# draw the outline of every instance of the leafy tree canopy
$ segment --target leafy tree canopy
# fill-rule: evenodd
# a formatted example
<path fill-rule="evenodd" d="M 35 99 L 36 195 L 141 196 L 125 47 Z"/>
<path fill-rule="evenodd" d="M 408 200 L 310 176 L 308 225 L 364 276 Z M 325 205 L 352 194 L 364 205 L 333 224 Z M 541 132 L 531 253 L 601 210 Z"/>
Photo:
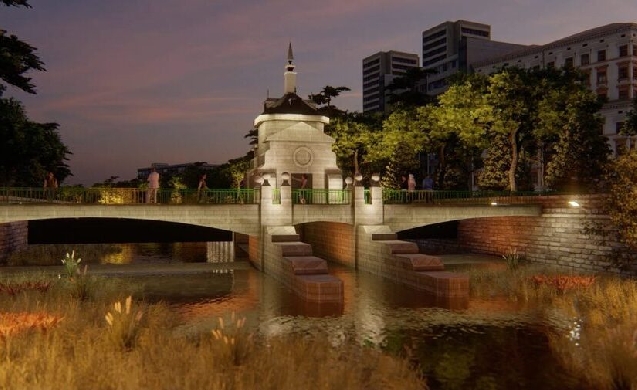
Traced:
<path fill-rule="evenodd" d="M 0 98 L 0 158 L 0 185 L 7 186 L 42 186 L 46 171 L 52 171 L 60 182 L 72 174 L 65 162 L 70 152 L 62 142 L 58 132 L 59 125 L 55 123 L 37 123 L 29 120 L 21 103 L 11 98 Z M 35 86 L 31 83 L 31 79 L 24 74 L 31 70 L 44 70 L 43 63 L 35 53 L 35 48 L 20 40 L 15 35 L 8 35 L 5 30 L 0 30 L 0 79 L 10 85 L 29 93 L 35 94 Z M 4 6 L 20 6 L 31 8 L 26 0 L 1 0 Z M 6 89 L 5 84 L 0 84 L 0 97 Z"/>

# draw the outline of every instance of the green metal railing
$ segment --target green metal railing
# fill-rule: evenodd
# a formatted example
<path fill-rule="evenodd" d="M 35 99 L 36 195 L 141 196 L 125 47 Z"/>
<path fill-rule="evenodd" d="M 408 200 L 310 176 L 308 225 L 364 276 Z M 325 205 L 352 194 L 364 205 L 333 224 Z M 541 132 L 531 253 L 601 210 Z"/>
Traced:
<path fill-rule="evenodd" d="M 295 204 L 350 204 L 352 195 L 350 190 L 340 190 L 318 189 L 301 189 L 292 191 L 292 202 Z"/>
<path fill-rule="evenodd" d="M 257 203 L 259 199 L 259 191 L 252 189 L 208 189 L 199 191 L 190 189 L 175 190 L 167 189 L 160 189 L 153 192 L 147 189 L 105 187 L 101 188 L 61 187 L 57 189 L 50 190 L 42 188 L 20 188 L 0 187 L 0 203 L 66 203 L 89 204 L 144 204 L 148 203 L 169 204 L 228 204 Z"/>
<path fill-rule="evenodd" d="M 421 190 L 408 191 L 404 190 L 383 189 L 383 202 L 387 204 L 414 203 L 435 204 L 464 203 L 479 204 L 502 203 L 527 203 L 537 196 L 546 195 L 555 195 L 555 192 L 528 192 L 496 191 L 453 191 Z"/>
<path fill-rule="evenodd" d="M 0 203 L 56 203 L 97 204 L 145 204 L 149 203 L 168 204 L 254 204 L 260 202 L 261 195 L 259 189 L 208 189 L 200 191 L 189 189 L 178 190 L 158 189 L 155 194 L 146 189 L 105 187 L 101 188 L 62 187 L 54 190 L 49 190 L 42 188 L 20 188 L 0 187 Z M 555 195 L 555 192 L 465 191 L 453 191 L 421 190 L 411 191 L 383 189 L 382 194 L 384 204 L 420 203 L 418 204 L 455 204 L 526 203 L 532 202 L 538 195 Z M 292 190 L 292 203 L 297 204 L 349 204 L 352 200 L 352 190 L 305 189 Z M 272 193 L 272 200 L 276 205 L 281 203 L 281 189 L 273 188 Z M 371 204 L 371 193 L 369 189 L 364 189 L 364 203 Z"/>

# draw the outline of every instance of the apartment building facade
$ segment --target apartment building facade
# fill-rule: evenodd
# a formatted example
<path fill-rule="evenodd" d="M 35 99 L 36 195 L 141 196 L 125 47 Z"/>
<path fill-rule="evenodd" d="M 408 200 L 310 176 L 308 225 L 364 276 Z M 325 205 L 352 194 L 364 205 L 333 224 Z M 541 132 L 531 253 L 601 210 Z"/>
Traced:
<path fill-rule="evenodd" d="M 491 25 L 464 20 L 445 22 L 422 32 L 422 68 L 432 71 L 420 87 L 420 91 L 432 95 L 438 95 L 447 90 L 449 77 L 458 72 L 471 72 L 471 63 L 521 49 L 526 46 L 491 40 Z"/>
<path fill-rule="evenodd" d="M 398 51 L 391 50 L 376 53 L 363 59 L 362 66 L 363 112 L 384 111 L 389 108 L 387 102 L 389 95 L 386 87 L 396 78 L 404 74 L 411 68 L 419 67 L 420 63 L 418 54 L 407 53 Z"/>
<path fill-rule="evenodd" d="M 544 45 L 526 47 L 518 51 L 473 63 L 474 72 L 484 74 L 490 74 L 508 66 L 516 66 L 528 69 L 550 67 L 578 67 L 588 75 L 587 84 L 591 90 L 607 100 L 600 113 L 604 118 L 603 134 L 607 136 L 614 155 L 622 154 L 634 145 L 635 139 L 618 134 L 626 119 L 626 115 L 631 109 L 632 99 L 637 98 L 637 23 L 613 23 L 575 34 Z"/>

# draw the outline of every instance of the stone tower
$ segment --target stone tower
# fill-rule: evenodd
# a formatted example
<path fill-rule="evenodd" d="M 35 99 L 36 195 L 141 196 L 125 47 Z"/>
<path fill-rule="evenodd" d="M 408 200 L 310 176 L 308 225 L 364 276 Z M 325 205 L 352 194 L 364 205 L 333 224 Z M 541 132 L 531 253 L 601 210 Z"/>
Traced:
<path fill-rule="evenodd" d="M 283 96 L 278 98 L 266 98 L 263 111 L 253 122 L 258 131 L 258 142 L 254 157 L 252 168 L 249 173 L 249 181 L 254 187 L 255 179 L 266 174 L 270 174 L 269 184 L 277 189 L 282 183 L 281 174 L 285 172 L 290 173 L 292 188 L 299 188 L 301 175 L 305 175 L 307 182 L 305 188 L 322 189 L 343 189 L 343 181 L 341 173 L 336 164 L 336 156 L 332 149 L 334 139 L 324 133 L 324 126 L 329 123 L 329 118 L 320 114 L 312 101 L 302 99 L 297 93 L 296 76 L 292 47 L 290 42 L 285 67 Z"/>

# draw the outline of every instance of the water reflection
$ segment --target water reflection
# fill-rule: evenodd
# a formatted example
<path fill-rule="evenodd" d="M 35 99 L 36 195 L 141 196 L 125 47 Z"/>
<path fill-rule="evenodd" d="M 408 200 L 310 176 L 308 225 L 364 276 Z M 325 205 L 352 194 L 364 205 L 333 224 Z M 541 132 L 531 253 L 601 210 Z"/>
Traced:
<path fill-rule="evenodd" d="M 357 273 L 351 268 L 330 264 L 330 272 L 344 282 L 344 304 L 328 305 L 302 301 L 278 282 L 254 269 L 245 261 L 234 261 L 233 243 L 177 243 L 173 244 L 122 244 L 122 250 L 115 256 L 106 254 L 102 259 L 104 270 L 142 270 L 146 273 L 124 272 L 140 287 L 139 296 L 147 301 L 167 301 L 183 320 L 177 332 L 186 335 L 213 330 L 221 317 L 228 319 L 233 312 L 247 320 L 246 326 L 265 335 L 296 333 L 309 334 L 320 330 L 330 334 L 335 345 L 348 337 L 373 344 L 398 353 L 407 354 L 426 374 L 431 389 L 515 389 L 519 388 L 556 389 L 577 389 L 576 380 L 567 376 L 552 356 L 544 329 L 536 317 L 514 303 L 504 300 L 452 300 L 433 297 L 366 273 Z"/>
<path fill-rule="evenodd" d="M 108 253 L 101 255 L 100 264 L 152 264 L 175 263 L 197 263 L 201 262 L 216 263 L 225 263 L 234 261 L 234 246 L 232 242 L 226 241 L 220 241 L 218 242 L 189 242 L 167 243 L 135 243 L 113 244 L 118 248 L 112 253 Z"/>

